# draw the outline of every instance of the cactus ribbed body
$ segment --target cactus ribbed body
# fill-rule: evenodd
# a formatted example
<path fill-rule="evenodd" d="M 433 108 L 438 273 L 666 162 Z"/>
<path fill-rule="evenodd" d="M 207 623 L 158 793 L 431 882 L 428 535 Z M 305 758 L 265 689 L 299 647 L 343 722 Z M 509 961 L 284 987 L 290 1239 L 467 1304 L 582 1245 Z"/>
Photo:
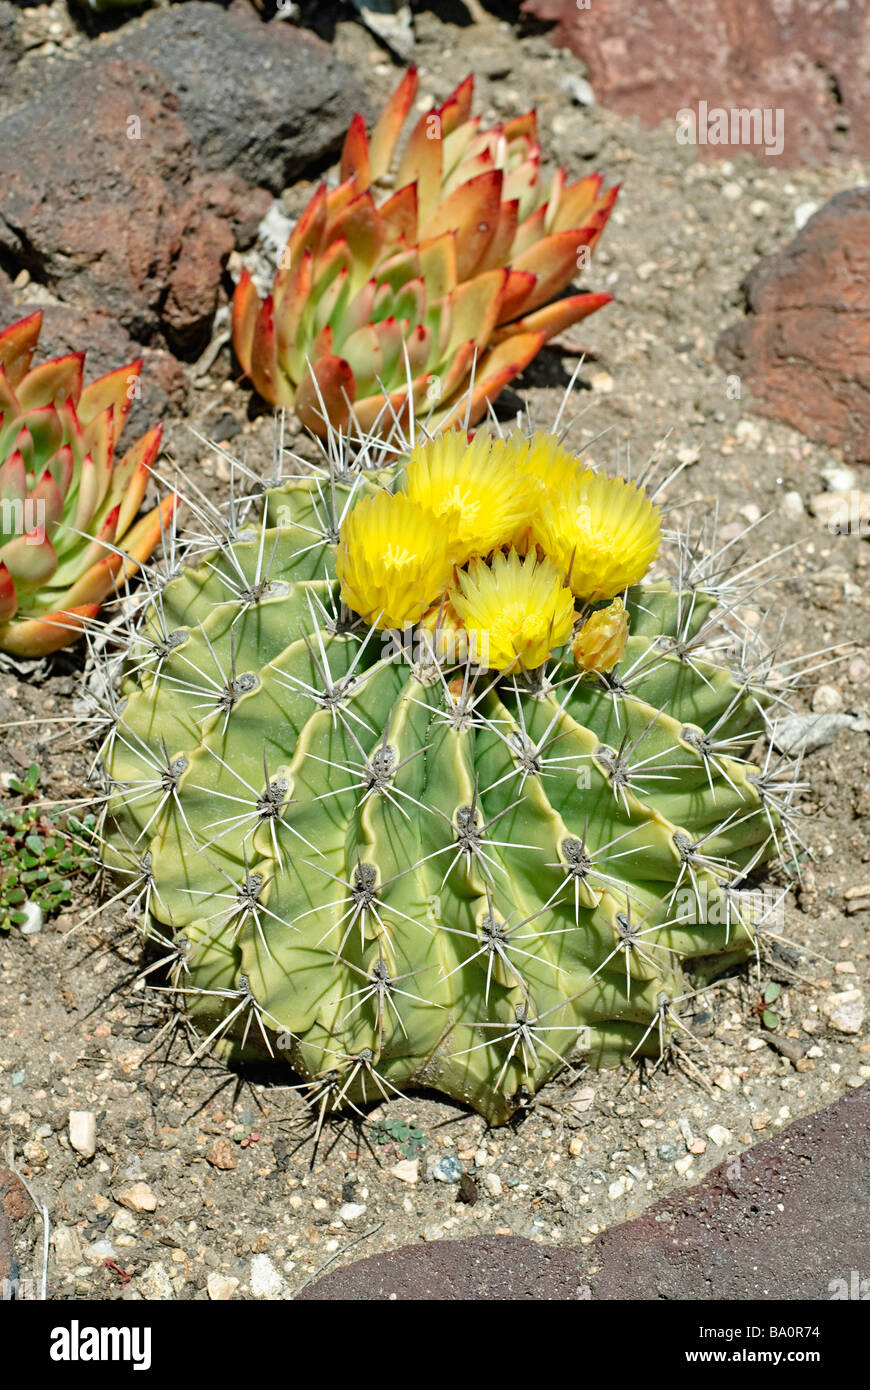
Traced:
<path fill-rule="evenodd" d="M 686 649 L 716 604 L 701 592 L 679 592 L 668 582 L 637 585 L 625 595 L 631 633 L 623 659 L 607 677 L 576 670 L 568 647 L 532 676 L 503 676 L 438 665 L 424 647 L 399 653 L 340 607 L 327 512 L 346 507 L 347 490 L 309 477 L 267 493 L 264 521 L 173 578 L 146 612 L 124 682 L 125 706 L 104 755 L 113 788 L 110 836 L 120 865 L 135 861 L 147 883 L 150 927 L 174 944 L 173 978 L 190 1014 L 226 1057 L 281 1057 L 334 1103 L 358 1103 L 416 1086 L 435 1087 L 500 1123 L 578 1050 L 595 1065 L 658 1053 L 671 1030 L 671 1004 L 686 992 L 684 964 L 699 959 L 716 968 L 744 958 L 753 946 L 743 916 L 730 901 L 743 869 L 769 856 L 775 810 L 745 756 L 762 726 L 763 693 Z"/>

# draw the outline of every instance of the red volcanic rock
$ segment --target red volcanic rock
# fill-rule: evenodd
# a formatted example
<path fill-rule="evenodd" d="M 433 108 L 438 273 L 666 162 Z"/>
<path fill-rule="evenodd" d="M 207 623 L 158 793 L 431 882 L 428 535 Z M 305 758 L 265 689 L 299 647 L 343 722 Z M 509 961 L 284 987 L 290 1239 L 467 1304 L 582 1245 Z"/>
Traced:
<path fill-rule="evenodd" d="M 870 188 L 840 193 L 810 219 L 801 232 L 779 252 L 761 259 L 742 283 L 748 309 L 745 319 L 726 330 L 717 343 L 716 359 L 727 372 L 740 376 L 754 411 L 793 426 L 810 438 L 836 446 L 855 461 L 870 461 Z"/>
<path fill-rule="evenodd" d="M 557 21 L 556 42 L 573 50 L 586 64 L 593 89 L 600 103 L 650 125 L 676 118 L 677 112 L 707 102 L 707 111 L 750 109 L 782 110 L 783 160 L 826 160 L 833 151 L 864 156 L 870 154 L 870 0 L 835 5 L 829 0 L 682 0 L 594 0 L 584 9 L 573 0 L 525 0 L 522 10 L 544 21 Z M 764 142 L 745 144 L 739 140 L 697 146 L 701 158 L 721 158 L 745 149 L 765 159 Z"/>

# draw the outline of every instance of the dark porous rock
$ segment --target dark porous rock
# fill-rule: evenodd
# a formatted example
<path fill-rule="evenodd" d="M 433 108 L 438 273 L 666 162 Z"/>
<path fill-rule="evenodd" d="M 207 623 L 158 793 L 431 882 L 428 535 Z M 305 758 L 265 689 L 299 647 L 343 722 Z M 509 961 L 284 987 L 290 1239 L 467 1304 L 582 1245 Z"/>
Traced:
<path fill-rule="evenodd" d="M 0 110 L 5 108 L 16 79 L 16 67 L 20 54 L 17 19 L 13 6 L 6 0 L 0 0 Z"/>
<path fill-rule="evenodd" d="M 265 24 L 247 9 L 225 11 L 218 5 L 195 1 L 156 11 L 126 25 L 111 50 L 125 60 L 146 62 L 158 72 L 177 98 L 178 110 L 192 137 L 200 167 L 210 171 L 231 170 L 252 185 L 263 185 L 277 193 L 307 166 L 338 150 L 354 112 L 366 106 L 365 96 L 348 69 L 335 57 L 328 46 L 311 33 L 278 20 Z"/>
<path fill-rule="evenodd" d="M 486 1236 L 456 1241 L 436 1241 L 406 1247 L 357 1262 L 325 1276 L 296 1296 L 300 1300 L 361 1301 L 380 1300 L 419 1301 L 512 1300 L 565 1301 L 588 1299 L 590 1295 L 584 1272 L 585 1259 L 580 1252 L 541 1245 L 517 1236 Z"/>
<path fill-rule="evenodd" d="M 840 193 L 811 218 L 797 236 L 781 250 L 760 260 L 743 283 L 748 314 L 719 337 L 716 354 L 719 364 L 748 388 L 751 405 L 757 412 L 793 426 L 810 438 L 836 446 L 855 461 L 870 461 L 870 187 Z"/>
<path fill-rule="evenodd" d="M 597 101 L 650 126 L 674 120 L 679 111 L 707 102 L 707 109 L 752 110 L 782 112 L 782 160 L 824 162 L 832 151 L 865 157 L 870 153 L 870 0 L 834 4 L 829 0 L 802 0 L 798 3 L 775 4 L 770 0 L 623 0 L 598 0 L 582 7 L 573 0 L 524 0 L 523 11 L 544 21 L 557 21 L 556 42 L 569 48 L 585 62 Z M 699 158 L 723 158 L 746 150 L 768 163 L 762 141 L 746 143 L 730 141 L 698 146 Z"/>
<path fill-rule="evenodd" d="M 636 1219 L 605 1231 L 590 1250 L 601 1267 L 593 1282 L 595 1299 L 738 1300 L 827 1300 L 860 1296 L 850 1291 L 853 1271 L 868 1273 L 867 1254 L 870 1244 L 870 1087 L 864 1086 L 815 1114 L 791 1124 L 778 1135 L 719 1165 L 698 1186 L 669 1195 Z"/>
<path fill-rule="evenodd" d="M 108 311 L 139 341 L 154 344 L 162 327 L 171 346 L 194 356 L 208 338 L 224 264 L 232 248 L 232 231 L 197 199 L 191 181 L 195 170 L 193 146 L 172 94 L 160 77 L 142 64 L 99 60 L 71 63 L 39 95 L 0 121 L 0 146 L 7 154 L 0 211 L 0 256 L 24 268 L 66 302 L 82 309 Z"/>

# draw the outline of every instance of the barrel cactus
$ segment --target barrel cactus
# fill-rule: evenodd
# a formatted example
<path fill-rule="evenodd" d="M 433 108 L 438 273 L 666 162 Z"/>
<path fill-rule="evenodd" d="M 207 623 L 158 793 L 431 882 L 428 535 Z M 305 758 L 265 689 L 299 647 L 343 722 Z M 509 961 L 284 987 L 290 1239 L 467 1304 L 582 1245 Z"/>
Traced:
<path fill-rule="evenodd" d="M 604 190 L 598 173 L 566 185 L 564 170 L 543 181 L 534 111 L 487 130 L 471 113 L 473 79 L 468 77 L 444 103 L 419 117 L 398 160 L 393 156 L 418 88 L 415 68 L 405 74 L 369 138 L 363 117 L 355 116 L 344 143 L 338 187 L 319 186 L 284 250 L 271 293 L 261 303 L 249 273 L 244 270 L 233 298 L 233 340 L 238 361 L 260 395 L 274 405 L 295 409 L 305 427 L 324 437 L 331 429 L 390 432 L 396 419 L 427 410 L 432 430 L 480 419 L 489 401 L 531 361 L 544 342 L 612 300 L 610 293 L 562 294 L 586 266 L 608 220 L 619 189 Z"/>
<path fill-rule="evenodd" d="M 168 948 L 173 990 L 202 1035 L 194 1056 L 213 1046 L 224 1059 L 274 1058 L 300 1074 L 320 1108 L 354 1106 L 416 1087 L 435 1088 L 501 1123 L 575 1054 L 597 1065 L 660 1055 L 680 1022 L 689 966 L 704 980 L 753 951 L 753 922 L 744 902 L 750 874 L 786 847 L 788 800 L 777 774 L 748 760 L 770 698 L 762 669 L 732 669 L 723 657 L 717 568 L 681 543 L 676 577 L 645 577 L 662 541 L 658 507 L 643 486 L 586 467 L 551 435 L 500 439 L 454 431 L 421 441 L 387 469 L 364 468 L 342 456 L 267 489 L 259 519 L 233 517 L 212 548 L 166 580 L 135 631 L 103 760 L 108 785 L 107 856 L 145 908 L 145 931 Z"/>
<path fill-rule="evenodd" d="M 116 460 L 116 448 L 138 386 L 141 359 L 83 386 L 84 353 L 73 353 L 31 366 L 42 323 L 42 313 L 36 312 L 0 333 L 0 649 L 17 657 L 38 658 L 73 643 L 98 612 L 102 601 L 120 589 L 152 553 L 172 515 L 176 499 L 170 497 L 140 520 L 137 516 L 160 444 L 161 427 L 156 425 Z"/>

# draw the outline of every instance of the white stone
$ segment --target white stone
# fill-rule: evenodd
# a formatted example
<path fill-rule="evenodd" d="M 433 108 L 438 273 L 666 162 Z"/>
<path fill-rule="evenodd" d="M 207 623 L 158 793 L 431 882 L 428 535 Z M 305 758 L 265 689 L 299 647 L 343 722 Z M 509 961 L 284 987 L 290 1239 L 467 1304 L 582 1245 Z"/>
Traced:
<path fill-rule="evenodd" d="M 104 1238 L 90 1244 L 84 1251 L 84 1257 L 88 1263 L 93 1265 L 102 1264 L 106 1259 L 116 1259 L 116 1250 L 112 1243 Z"/>
<path fill-rule="evenodd" d="M 165 1267 L 159 1263 L 152 1263 L 137 1282 L 138 1290 L 147 1301 L 171 1301 L 176 1295 L 169 1275 Z"/>
<path fill-rule="evenodd" d="M 604 394 L 608 394 L 612 392 L 614 388 L 614 381 L 612 376 L 608 373 L 604 371 L 597 371 L 592 374 L 590 378 L 590 383 L 593 390 Z"/>
<path fill-rule="evenodd" d="M 389 1172 L 400 1181 L 409 1185 L 416 1185 L 419 1180 L 419 1164 L 417 1159 L 405 1159 L 398 1162 L 390 1168 Z"/>
<path fill-rule="evenodd" d="M 69 1116 L 69 1137 L 72 1148 L 84 1158 L 92 1158 L 96 1151 L 96 1114 L 91 1111 L 70 1111 Z"/>
<path fill-rule="evenodd" d="M 284 1280 L 268 1256 L 264 1254 L 256 1254 L 253 1259 L 251 1265 L 250 1285 L 252 1294 L 256 1297 L 274 1300 L 280 1299 L 285 1289 Z"/>
<path fill-rule="evenodd" d="M 843 696 L 838 687 L 832 684 L 823 683 L 816 688 L 812 700 L 812 708 L 815 713 L 836 713 L 842 711 L 844 704 Z"/>
<path fill-rule="evenodd" d="M 794 214 L 794 224 L 797 230 L 801 230 L 809 220 L 818 210 L 818 204 L 812 201 L 801 202 L 795 209 Z"/>
<path fill-rule="evenodd" d="M 779 506 L 781 512 L 787 519 L 797 521 L 803 518 L 806 514 L 803 500 L 800 493 L 794 490 L 789 490 L 782 495 Z"/>
<path fill-rule="evenodd" d="M 854 470 L 844 465 L 835 465 L 821 470 L 821 475 L 828 490 L 835 492 L 847 492 L 857 487 L 857 476 Z"/>
<path fill-rule="evenodd" d="M 44 921 L 42 908 L 36 903 L 32 901 L 26 901 L 18 910 L 25 916 L 25 921 L 20 924 L 19 930 L 24 935 L 36 935 L 42 931 Z"/>
<path fill-rule="evenodd" d="M 861 1031 L 865 1011 L 863 994 L 858 988 L 826 996 L 821 1002 L 821 1010 L 832 1028 L 844 1034 L 856 1034 Z"/>
<path fill-rule="evenodd" d="M 362 1203 L 346 1203 L 341 1206 L 338 1214 L 341 1220 L 346 1224 L 350 1224 L 357 1220 L 366 1212 L 367 1208 L 366 1204 Z"/>
<path fill-rule="evenodd" d="M 492 1197 L 498 1197 L 502 1195 L 503 1188 L 501 1178 L 495 1173 L 491 1171 L 486 1173 L 483 1178 L 483 1185 Z"/>
<path fill-rule="evenodd" d="M 720 1124 L 714 1124 L 706 1132 L 709 1139 L 718 1147 L 723 1147 L 731 1142 L 733 1136 L 730 1130 Z"/>
<path fill-rule="evenodd" d="M 206 1286 L 208 1296 L 211 1301 L 228 1301 L 234 1298 L 240 1282 L 237 1278 L 222 1275 L 215 1271 L 211 1271 L 208 1276 Z"/>
<path fill-rule="evenodd" d="M 56 1263 L 63 1268 L 71 1268 L 80 1264 L 83 1257 L 83 1251 L 79 1233 L 74 1227 L 60 1225 L 53 1230 L 52 1241 Z"/>

